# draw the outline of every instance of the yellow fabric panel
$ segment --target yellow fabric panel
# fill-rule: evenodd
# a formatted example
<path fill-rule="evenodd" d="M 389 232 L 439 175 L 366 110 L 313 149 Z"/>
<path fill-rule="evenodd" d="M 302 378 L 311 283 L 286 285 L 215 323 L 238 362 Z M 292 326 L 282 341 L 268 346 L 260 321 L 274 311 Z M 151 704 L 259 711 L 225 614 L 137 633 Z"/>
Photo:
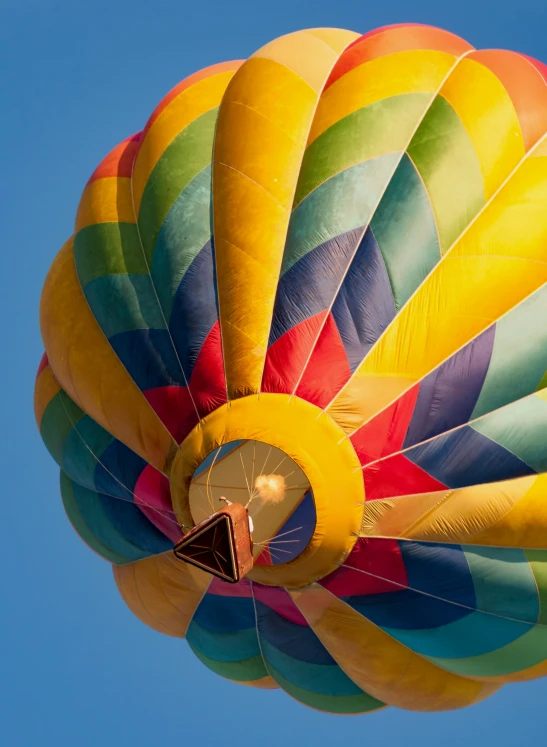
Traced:
<path fill-rule="evenodd" d="M 451 248 L 403 308 L 326 411 L 349 433 L 355 430 L 465 344 L 547 281 L 547 209 L 547 159 L 543 157 L 528 157 Z"/>
<path fill-rule="evenodd" d="M 523 157 L 525 153 L 524 143 L 518 117 L 510 97 L 503 85 L 494 73 L 478 62 L 470 59 L 463 59 L 455 68 L 443 86 L 440 93 L 453 107 L 467 130 L 480 163 L 484 181 L 486 199 L 489 199 L 504 180 Z"/>
<path fill-rule="evenodd" d="M 46 365 L 37 378 L 35 383 L 34 396 L 34 408 L 36 421 L 39 429 L 40 429 L 43 415 L 48 405 L 55 395 L 62 389 L 58 382 L 57 382 L 49 365 Z"/>
<path fill-rule="evenodd" d="M 261 50 L 238 70 L 227 89 L 220 108 L 215 140 L 213 173 L 214 225 L 220 319 L 228 394 L 232 398 L 256 392 L 260 386 L 275 296 L 291 208 L 306 140 L 321 88 L 337 58 L 336 53 L 317 37 L 300 32 L 275 41 Z"/>
<path fill-rule="evenodd" d="M 427 661 L 406 647 L 319 585 L 314 585 L 305 589 L 291 592 L 291 597 L 327 650 L 350 679 L 369 694 L 389 705 L 416 711 L 439 711 L 465 707 L 486 698 L 500 687 L 497 683 L 474 681 L 448 672 Z"/>
<path fill-rule="evenodd" d="M 398 538 L 436 542 L 522 548 L 544 548 L 547 534 L 547 513 L 545 509 L 545 497 L 547 490 L 547 474 L 427 494 L 400 497 L 372 502 L 365 504 L 361 535 Z"/>
<path fill-rule="evenodd" d="M 442 52 L 427 50 L 414 50 L 387 55 L 367 62 L 355 68 L 341 77 L 328 88 L 321 97 L 309 136 L 308 145 L 327 129 L 344 117 L 366 106 L 389 97 L 408 93 L 423 92 L 436 92 L 455 63 L 455 57 Z"/>
<path fill-rule="evenodd" d="M 88 183 L 82 195 L 77 212 L 75 226 L 75 233 L 88 226 L 99 223 L 120 222 L 135 223 L 131 194 L 131 183 L 129 178 L 123 177 L 105 177 Z"/>
<path fill-rule="evenodd" d="M 229 680 L 237 684 L 260 689 L 279 689 L 279 685 L 269 676 L 266 676 L 257 680 L 244 681 L 240 680 Z"/>
<path fill-rule="evenodd" d="M 312 29 L 308 29 L 307 33 L 317 37 L 326 43 L 335 51 L 340 54 L 347 46 L 360 37 L 360 34 L 345 29 L 333 28 L 316 28 Z"/>
<path fill-rule="evenodd" d="M 329 73 L 342 50 L 358 36 L 352 32 L 345 32 L 345 38 L 342 30 L 323 29 L 324 35 L 328 39 L 322 38 L 320 34 L 301 31 L 282 36 L 270 42 L 253 54 L 251 58 L 258 58 L 271 60 L 284 66 L 305 81 L 316 93 L 320 93 L 326 80 L 325 72 L 327 68 Z M 337 35 L 327 33 L 330 31 L 338 31 Z"/>
<path fill-rule="evenodd" d="M 46 279 L 41 299 L 40 314 L 41 331 L 50 365 L 58 382 L 71 398 L 88 414 L 118 439 L 159 470 L 167 473 L 177 445 L 120 362 L 99 327 L 87 303 L 76 273 L 73 252 L 73 241 L 71 238 L 63 247 L 53 263 Z"/>
<path fill-rule="evenodd" d="M 113 567 L 114 578 L 120 593 L 126 604 L 141 621 L 158 632 L 177 637 L 184 637 L 191 619 L 211 580 L 210 575 L 179 560 L 171 553 L 164 553 L 127 565 Z"/>
<path fill-rule="evenodd" d="M 139 148 L 132 173 L 133 197 L 136 214 L 138 214 L 144 189 L 152 171 L 167 147 L 184 128 L 201 115 L 219 105 L 226 89 L 234 74 L 235 71 L 226 71 L 201 80 L 188 88 L 174 98 L 160 114 L 147 132 Z M 234 63 L 235 69 L 239 63 Z"/>
<path fill-rule="evenodd" d="M 202 420 L 182 443 L 173 465 L 170 478 L 173 507 L 181 524 L 186 526 L 196 524 L 203 517 L 192 517 L 189 506 L 189 491 L 192 476 L 205 457 L 224 443 L 247 439 L 254 439 L 276 447 L 292 458 L 304 472 L 313 490 L 317 521 L 313 538 L 301 555 L 286 565 L 272 566 L 256 566 L 249 575 L 252 580 L 269 585 L 297 588 L 323 577 L 336 568 L 352 549 L 362 521 L 364 494 L 362 475 L 357 457 L 351 443 L 343 438 L 343 431 L 329 418 L 321 417 L 319 408 L 298 398 L 282 394 L 263 394 L 238 399 L 222 406 Z"/>

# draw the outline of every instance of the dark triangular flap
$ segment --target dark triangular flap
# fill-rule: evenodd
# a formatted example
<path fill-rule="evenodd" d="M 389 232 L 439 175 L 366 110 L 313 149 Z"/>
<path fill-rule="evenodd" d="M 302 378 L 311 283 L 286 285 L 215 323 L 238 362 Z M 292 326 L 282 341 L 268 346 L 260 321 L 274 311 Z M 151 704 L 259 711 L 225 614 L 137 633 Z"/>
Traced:
<path fill-rule="evenodd" d="M 181 540 L 175 548 L 176 556 L 226 580 L 237 581 L 239 576 L 233 549 L 232 527 L 229 518 L 222 514 L 202 529 L 196 528 Z"/>

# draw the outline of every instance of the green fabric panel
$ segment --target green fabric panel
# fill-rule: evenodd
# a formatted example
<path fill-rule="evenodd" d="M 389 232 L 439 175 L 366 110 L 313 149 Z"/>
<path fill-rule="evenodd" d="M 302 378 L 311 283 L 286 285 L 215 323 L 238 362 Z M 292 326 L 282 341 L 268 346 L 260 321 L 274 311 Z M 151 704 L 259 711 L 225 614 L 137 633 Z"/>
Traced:
<path fill-rule="evenodd" d="M 97 464 L 104 452 L 112 443 L 114 439 L 107 431 L 86 415 L 79 423 L 78 427 L 73 429 L 68 435 L 64 445 L 63 458 L 64 470 L 73 481 L 82 486 L 94 491 L 96 489 L 94 480 Z M 128 491 L 131 498 L 132 494 Z"/>
<path fill-rule="evenodd" d="M 543 625 L 536 625 L 528 632 L 506 646 L 502 648 L 489 653 L 474 657 L 454 659 L 447 659 L 435 657 L 424 657 L 448 671 L 465 676 L 499 676 L 522 671 L 547 660 L 547 627 Z"/>
<path fill-rule="evenodd" d="M 85 295 L 91 309 L 102 331 L 108 339 L 117 334 L 138 329 L 165 329 L 165 323 L 151 279 L 149 275 L 130 274 L 124 275 L 118 274 L 98 278 L 85 287 Z"/>
<path fill-rule="evenodd" d="M 401 154 L 393 153 L 356 165 L 334 176 L 311 193 L 293 212 L 291 216 L 283 260 L 281 274 L 285 273 L 301 258 L 314 248 L 339 235 L 360 227 L 364 230 L 400 159 Z"/>
<path fill-rule="evenodd" d="M 76 532 L 85 543 L 102 557 L 114 564 L 119 565 L 127 564 L 132 561 L 120 554 L 115 552 L 98 540 L 98 538 L 91 532 L 82 515 L 74 496 L 73 485 L 71 481 L 65 473 L 61 470 L 61 493 L 64 507 L 69 520 Z"/>
<path fill-rule="evenodd" d="M 181 281 L 197 254 L 210 239 L 213 233 L 211 199 L 211 165 L 209 164 L 195 177 L 181 193 L 170 210 L 159 232 L 152 261 L 151 274 L 166 319 L 169 323 L 174 300 Z"/>
<path fill-rule="evenodd" d="M 245 682 L 260 679 L 269 675 L 265 667 L 261 656 L 256 656 L 249 659 L 237 662 L 222 662 L 211 659 L 202 654 L 189 643 L 191 649 L 200 661 L 213 672 L 221 676 L 234 681 Z"/>
<path fill-rule="evenodd" d="M 101 544 L 106 546 L 119 555 L 127 558 L 130 563 L 150 556 L 150 554 L 128 541 L 114 526 L 105 512 L 101 499 L 100 494 L 79 485 L 71 481 L 73 499 L 78 507 L 82 519 L 92 536 Z M 66 480 L 70 480 L 67 475 Z M 95 545 L 91 546 L 96 549 Z"/>
<path fill-rule="evenodd" d="M 469 424 L 473 429 L 493 440 L 515 455 L 538 473 L 547 471 L 547 402 L 539 397 L 531 395 L 493 412 Z"/>
<path fill-rule="evenodd" d="M 411 160 L 405 154 L 399 164 L 371 221 L 371 228 L 383 257 L 393 293 L 395 308 L 399 310 L 440 259 L 440 249 L 435 220 L 426 190 Z"/>
<path fill-rule="evenodd" d="M 426 186 L 436 219 L 441 249 L 442 252 L 446 251 L 485 203 L 484 183 L 480 164 L 471 140 L 463 124 L 453 108 L 442 96 L 437 96 L 421 123 L 408 148 L 408 154 L 416 166 Z"/>
<path fill-rule="evenodd" d="M 332 696 L 313 693 L 299 687 L 289 682 L 271 667 L 268 667 L 270 674 L 277 684 L 291 696 L 301 703 L 321 711 L 338 714 L 357 714 L 370 712 L 385 707 L 385 704 L 364 692 L 355 695 L 345 696 Z"/>
<path fill-rule="evenodd" d="M 543 625 L 547 625 L 547 551 L 543 550 L 525 550 L 524 553 L 531 567 L 536 582 L 540 603 L 540 612 L 538 622 Z"/>
<path fill-rule="evenodd" d="M 81 285 L 85 289 L 86 285 L 97 278 L 113 274 L 148 274 L 136 224 L 115 222 L 97 224 L 84 228 L 76 234 L 74 241 L 74 253 L 76 269 Z"/>
<path fill-rule="evenodd" d="M 216 661 L 230 662 L 250 659 L 257 655 L 258 645 L 256 627 L 244 630 L 225 632 L 211 631 L 201 626 L 194 620 L 189 628 L 186 637 L 190 644 L 204 655 Z"/>
<path fill-rule="evenodd" d="M 49 452 L 57 464 L 62 468 L 64 464 L 63 452 L 66 440 L 74 425 L 84 417 L 84 413 L 70 398 L 62 389 L 54 396 L 45 409 L 41 423 L 40 434 Z"/>
<path fill-rule="evenodd" d="M 493 350 L 487 374 L 479 397 L 471 417 L 476 418 L 531 394 L 538 389 L 547 367 L 547 326 L 545 322 L 547 315 L 547 287 L 544 286 L 497 321 Z"/>
<path fill-rule="evenodd" d="M 476 609 L 481 611 L 530 623 L 537 623 L 539 616 L 539 602 L 538 591 L 532 570 L 523 551 L 519 549 L 470 546 L 462 546 L 473 580 L 476 598 Z"/>
<path fill-rule="evenodd" d="M 145 187 L 139 211 L 138 222 L 141 238 L 149 265 L 151 265 L 155 242 L 159 231 L 166 216 L 181 192 L 199 172 L 211 163 L 215 129 L 218 113 L 218 106 L 203 114 L 181 131 L 165 150 L 153 170 Z"/>
<path fill-rule="evenodd" d="M 305 151 L 296 191 L 294 204 L 298 205 L 313 189 L 334 175 L 356 164 L 387 153 L 398 151 L 404 151 L 416 126 L 431 100 L 431 93 L 413 93 L 394 96 L 371 104 L 348 115 L 330 127 L 315 140 L 311 144 Z"/>

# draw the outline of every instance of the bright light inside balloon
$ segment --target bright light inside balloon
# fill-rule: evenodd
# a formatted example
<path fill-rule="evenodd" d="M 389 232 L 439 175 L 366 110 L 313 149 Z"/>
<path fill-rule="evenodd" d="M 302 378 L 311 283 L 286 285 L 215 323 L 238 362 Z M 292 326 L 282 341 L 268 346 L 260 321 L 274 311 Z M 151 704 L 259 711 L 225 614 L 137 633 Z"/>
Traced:
<path fill-rule="evenodd" d="M 257 495 L 262 501 L 272 503 L 279 503 L 285 498 L 285 479 L 283 475 L 275 474 L 270 475 L 259 475 L 256 479 L 254 485 Z"/>

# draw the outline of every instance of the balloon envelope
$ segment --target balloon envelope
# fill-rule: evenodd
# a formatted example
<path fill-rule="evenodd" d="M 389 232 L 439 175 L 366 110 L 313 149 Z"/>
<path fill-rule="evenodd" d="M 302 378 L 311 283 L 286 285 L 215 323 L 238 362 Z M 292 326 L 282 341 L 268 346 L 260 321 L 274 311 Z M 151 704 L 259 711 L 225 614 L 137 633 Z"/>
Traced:
<path fill-rule="evenodd" d="M 142 621 L 164 634 L 184 638 L 203 663 L 225 678 L 256 687 L 280 687 L 305 705 L 335 713 L 364 713 L 390 705 L 422 711 L 459 708 L 478 702 L 504 684 L 547 675 L 547 160 L 547 67 L 521 54 L 477 49 L 441 29 L 403 24 L 360 35 L 337 29 L 310 29 L 274 40 L 246 60 L 215 65 L 185 79 L 160 102 L 141 132 L 118 145 L 100 164 L 83 190 L 73 234 L 53 263 L 42 295 L 41 326 L 46 351 L 36 381 L 35 404 L 41 435 L 61 470 L 61 493 L 68 517 L 84 541 L 113 565 L 115 581 L 126 603 Z M 188 530 L 221 507 L 220 497 L 248 505 L 253 524 L 254 570 L 232 586 L 174 558 L 173 547 Z"/>

